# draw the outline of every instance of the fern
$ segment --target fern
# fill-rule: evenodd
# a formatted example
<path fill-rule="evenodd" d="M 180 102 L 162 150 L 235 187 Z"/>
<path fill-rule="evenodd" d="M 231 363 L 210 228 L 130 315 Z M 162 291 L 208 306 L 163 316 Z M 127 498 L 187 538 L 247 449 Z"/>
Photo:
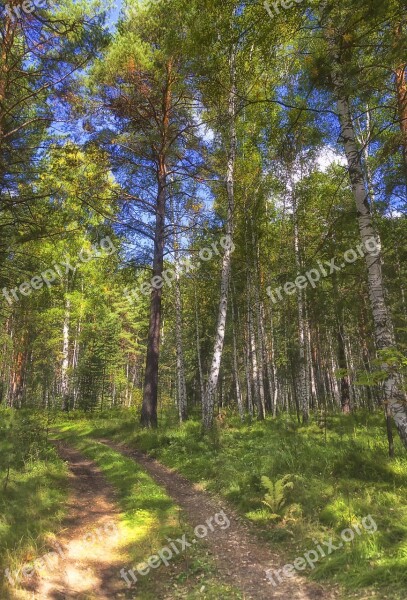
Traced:
<path fill-rule="evenodd" d="M 262 502 L 270 509 L 271 513 L 270 517 L 273 519 L 281 519 L 283 515 L 285 507 L 287 503 L 287 492 L 293 489 L 294 485 L 293 481 L 291 479 L 292 475 L 287 475 L 278 480 L 272 481 L 268 476 L 262 476 L 261 481 L 264 488 L 266 488 L 267 492 L 263 501 Z"/>

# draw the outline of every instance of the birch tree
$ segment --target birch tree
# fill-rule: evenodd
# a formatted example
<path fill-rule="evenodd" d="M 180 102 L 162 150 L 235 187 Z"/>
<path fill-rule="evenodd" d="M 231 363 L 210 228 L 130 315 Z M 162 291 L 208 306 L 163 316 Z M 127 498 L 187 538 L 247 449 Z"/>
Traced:
<path fill-rule="evenodd" d="M 338 32 L 328 14 L 323 15 L 328 50 L 331 58 L 331 78 L 334 96 L 337 104 L 337 111 L 341 129 L 341 140 L 343 144 L 347 161 L 349 176 L 355 200 L 360 237 L 366 251 L 366 263 L 368 279 L 370 302 L 375 328 L 376 345 L 380 356 L 384 359 L 382 367 L 386 374 L 383 384 L 385 402 L 390 408 L 402 442 L 407 447 L 407 407 L 405 395 L 402 391 L 400 376 L 390 368 L 385 359 L 386 353 L 393 350 L 396 346 L 391 315 L 387 305 L 385 288 L 382 271 L 382 244 L 373 222 L 360 151 L 359 151 L 350 101 L 350 93 L 347 85 L 345 68 L 338 38 Z"/>
<path fill-rule="evenodd" d="M 229 147 L 228 151 L 226 180 L 227 196 L 226 234 L 227 242 L 223 258 L 221 276 L 221 286 L 218 315 L 213 354 L 203 401 L 203 421 L 206 429 L 210 429 L 213 424 L 215 396 L 218 382 L 225 337 L 228 300 L 233 244 L 233 224 L 235 197 L 234 182 L 237 146 L 236 113 L 237 92 L 236 83 L 236 57 L 237 49 L 235 45 L 230 48 L 229 63 L 229 78 L 228 121 L 228 136 L 227 143 Z"/>

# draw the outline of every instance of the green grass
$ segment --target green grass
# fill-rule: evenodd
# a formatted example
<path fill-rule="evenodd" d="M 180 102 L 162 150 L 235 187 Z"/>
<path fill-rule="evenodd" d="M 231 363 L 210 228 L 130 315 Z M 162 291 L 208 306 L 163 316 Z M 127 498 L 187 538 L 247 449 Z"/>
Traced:
<path fill-rule="evenodd" d="M 120 539 L 125 541 L 123 549 L 130 559 L 122 564 L 124 568 L 133 568 L 142 564 L 168 544 L 167 538 L 174 540 L 185 534 L 189 539 L 193 539 L 193 533 L 180 510 L 162 488 L 136 463 L 102 444 L 93 441 L 86 437 L 89 431 L 82 423 L 80 428 L 68 426 L 60 427 L 60 436 L 86 456 L 96 462 L 109 483 L 113 486 L 121 510 Z M 179 598 L 217 600 L 221 598 L 232 600 L 238 600 L 242 597 L 235 589 L 222 583 L 216 575 L 216 566 L 208 554 L 203 543 L 192 547 L 172 560 L 168 567 L 162 566 L 145 577 L 139 577 L 137 584 L 137 598 L 145 600 L 155 600 L 171 592 L 171 598 Z"/>
<path fill-rule="evenodd" d="M 64 515 L 64 508 L 67 495 L 67 470 L 65 465 L 57 456 L 56 451 L 46 442 L 46 430 L 24 411 L 13 415 L 7 411 L 1 411 L 0 418 L 0 571 L 0 597 L 8 600 L 12 591 L 6 582 L 4 570 L 8 568 L 14 573 L 33 560 L 40 557 L 48 551 Z"/>
<path fill-rule="evenodd" d="M 405 599 L 407 586 L 407 461 L 405 452 L 397 440 L 396 447 L 398 458 L 392 461 L 388 458 L 382 415 L 329 416 L 326 429 L 323 423 L 314 420 L 308 427 L 300 427 L 292 416 L 242 425 L 235 417 L 228 418 L 228 425 L 211 436 L 203 436 L 199 421 L 190 421 L 180 427 L 168 419 L 158 431 L 141 431 L 132 411 L 116 411 L 91 420 L 75 419 L 64 422 L 64 429 L 85 436 L 99 437 L 106 436 L 125 442 L 149 452 L 193 481 L 229 500 L 257 529 L 260 538 L 282 554 L 282 566 L 315 547 L 315 541 L 338 540 L 343 529 L 356 524 L 371 514 L 379 529 L 373 536 L 364 530 L 354 540 L 318 563 L 316 569 L 304 572 L 311 578 L 340 585 L 344 591 L 344 597 Z M 294 487 L 285 492 L 279 518 L 272 517 L 272 511 L 263 502 L 267 493 L 260 478 L 266 476 L 276 483 L 287 474 Z"/>

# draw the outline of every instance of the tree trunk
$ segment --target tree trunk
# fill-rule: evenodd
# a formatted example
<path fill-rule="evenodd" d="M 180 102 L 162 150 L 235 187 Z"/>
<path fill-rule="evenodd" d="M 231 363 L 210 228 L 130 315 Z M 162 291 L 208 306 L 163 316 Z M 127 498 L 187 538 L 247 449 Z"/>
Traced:
<path fill-rule="evenodd" d="M 172 72 L 172 60 L 167 63 L 167 76 L 163 99 L 163 115 L 161 147 L 157 157 L 157 187 L 156 218 L 154 244 L 153 277 L 162 280 L 164 258 L 165 236 L 165 222 L 167 195 L 167 181 L 168 173 L 166 161 L 167 157 L 168 131 L 170 124 L 173 79 Z M 161 325 L 162 293 L 162 287 L 153 287 L 151 294 L 149 330 L 147 345 L 147 352 L 141 418 L 142 427 L 156 428 L 158 424 L 157 410 L 158 398 L 159 353 L 160 349 Z"/>
<path fill-rule="evenodd" d="M 10 58 L 15 38 L 16 30 L 18 26 L 18 22 L 17 19 L 13 20 L 7 13 L 1 17 L 4 18 L 4 22 L 3 35 L 0 46 L 0 54 L 1 58 L 0 63 L 1 67 L 0 68 L 0 148 L 4 140 L 5 130 L 4 132 L 5 111 L 3 110 L 4 102 L 8 93 L 10 85 Z"/>
<path fill-rule="evenodd" d="M 406 184 L 407 186 L 407 85 L 406 78 L 407 64 L 402 62 L 395 70 L 395 79 L 398 111 L 399 115 L 399 122 L 402 138 L 402 142 Z M 402 26 L 400 22 L 396 28 L 396 42 L 400 42 L 402 35 Z"/>
<path fill-rule="evenodd" d="M 311 401 L 312 408 L 318 408 L 318 398 L 317 393 L 314 366 L 313 355 L 312 351 L 311 330 L 307 307 L 307 299 L 305 295 L 305 318 L 307 325 L 307 337 L 306 341 L 307 349 L 308 379 L 309 383 L 309 389 Z"/>
<path fill-rule="evenodd" d="M 395 345 L 392 322 L 385 299 L 385 290 L 382 273 L 382 256 L 380 239 L 373 225 L 361 160 L 352 119 L 349 99 L 347 95 L 342 73 L 340 56 L 335 42 L 327 35 L 329 44 L 332 54 L 332 81 L 337 101 L 337 107 L 341 128 L 341 137 L 344 145 L 352 188 L 356 203 L 359 228 L 362 241 L 367 250 L 374 241 L 376 251 L 367 251 L 366 258 L 370 302 L 373 315 L 377 350 L 381 351 L 394 349 Z M 387 374 L 384 384 L 384 401 L 390 408 L 403 444 L 407 447 L 407 408 L 404 395 L 401 390 L 400 383 L 400 377 L 389 369 L 384 361 L 382 368 Z"/>
<path fill-rule="evenodd" d="M 257 363 L 257 373 L 259 396 L 259 412 L 258 417 L 263 420 L 266 416 L 266 402 L 264 390 L 264 370 L 265 372 L 264 363 L 264 338 L 262 334 L 260 307 L 259 288 L 257 277 L 256 279 L 254 289 L 254 310 L 256 317 L 256 328 L 253 322 L 253 340 L 256 340 L 256 332 L 257 334 L 257 344 L 255 344 L 255 348 Z M 257 266 L 256 268 L 256 274 L 257 272 Z"/>
<path fill-rule="evenodd" d="M 236 120 L 236 47 L 233 45 L 230 56 L 230 79 L 231 85 L 229 95 L 229 105 L 228 109 L 229 123 L 229 132 L 230 136 L 226 182 L 228 199 L 226 229 L 228 242 L 226 246 L 223 259 L 221 281 L 221 290 L 218 314 L 218 319 L 212 360 L 206 389 L 203 401 L 203 421 L 205 429 L 209 429 L 213 426 L 215 396 L 218 382 L 225 337 L 229 285 L 233 244 L 234 185 L 234 179 L 237 145 Z"/>
<path fill-rule="evenodd" d="M 239 414 L 242 421 L 243 421 L 245 416 L 245 412 L 243 400 L 240 383 L 239 373 L 237 352 L 236 333 L 235 322 L 236 324 L 234 305 L 234 299 L 232 296 L 231 300 L 232 318 L 232 325 L 233 347 L 233 371 L 235 383 L 236 397 Z"/>
<path fill-rule="evenodd" d="M 66 298 L 65 307 L 65 311 L 63 327 L 63 344 L 62 355 L 61 378 L 62 411 L 69 411 L 69 382 L 68 378 L 69 358 L 69 344 L 70 322 L 70 301 Z"/>
<path fill-rule="evenodd" d="M 364 165 L 367 188 L 369 193 L 369 197 L 370 201 L 371 210 L 373 213 L 376 201 L 376 197 L 373 182 L 373 177 L 369 162 L 369 155 L 370 141 L 372 138 L 372 126 L 371 111 L 368 104 L 366 107 L 366 131 L 365 135 L 361 135 L 360 142 L 361 147 L 364 160 Z"/>
<path fill-rule="evenodd" d="M 197 297 L 196 286 L 194 289 L 195 311 L 196 336 L 197 363 L 198 363 L 199 378 L 201 398 L 201 402 L 203 403 L 204 395 L 204 380 L 202 364 L 200 342 L 200 336 L 199 317 Z"/>
<path fill-rule="evenodd" d="M 17 354 L 14 369 L 12 383 L 11 394 L 12 402 L 11 406 L 13 407 L 17 406 L 17 408 L 21 409 L 24 392 L 24 380 L 26 360 L 26 351 L 19 351 Z M 23 340 L 22 347 L 24 347 L 25 343 Z"/>
<path fill-rule="evenodd" d="M 176 345 L 177 367 L 177 391 L 179 418 L 181 423 L 187 420 L 187 400 L 185 374 L 184 356 L 182 335 L 183 331 L 182 306 L 182 302 L 180 278 L 180 270 L 178 244 L 177 236 L 174 234 L 175 274 L 176 272 L 175 285 L 175 298 L 176 320 Z M 175 228 L 174 215 L 173 217 L 173 223 Z"/>
<path fill-rule="evenodd" d="M 270 311 L 270 361 L 272 370 L 273 380 L 273 396 L 272 400 L 273 404 L 272 410 L 273 414 L 273 418 L 277 416 L 278 404 L 278 382 L 276 360 L 276 338 L 274 330 L 274 309 L 272 301 L 270 301 L 269 309 Z"/>
<path fill-rule="evenodd" d="M 249 414 L 252 419 L 254 415 L 253 398 L 253 393 L 252 395 L 253 388 L 252 371 L 251 366 L 250 333 L 249 328 L 247 322 L 246 333 L 246 340 L 245 363 L 246 380 L 247 398 L 247 403 Z"/>
<path fill-rule="evenodd" d="M 299 333 L 299 382 L 297 398 L 301 408 L 303 423 L 307 423 L 309 419 L 309 397 L 307 369 L 307 339 L 305 315 L 304 298 L 303 290 L 297 286 L 298 331 Z M 293 188 L 292 205 L 293 203 L 294 235 L 294 244 L 295 258 L 298 274 L 301 274 L 301 263 L 300 250 L 297 202 Z"/>
<path fill-rule="evenodd" d="M 269 407 L 270 412 L 274 415 L 274 380 L 273 371 L 268 345 L 268 341 L 266 333 L 265 324 L 266 320 L 265 315 L 264 305 L 265 304 L 261 303 L 260 308 L 261 317 L 260 324 L 261 335 L 263 340 L 264 358 L 264 364 L 265 364 L 269 395 L 270 403 Z"/>
<path fill-rule="evenodd" d="M 392 425 L 392 417 L 389 405 L 387 404 L 386 403 L 385 409 L 386 429 L 388 444 L 388 448 L 389 456 L 390 458 L 394 458 L 395 454 L 394 449 L 394 443 Z"/>
<path fill-rule="evenodd" d="M 262 326 L 262 314 L 260 299 L 259 295 L 260 279 L 258 265 L 258 256 L 257 259 L 257 263 L 254 270 L 256 275 L 254 294 L 255 298 L 255 307 L 257 331 L 258 373 L 258 382 L 260 409 L 259 418 L 263 420 L 266 416 L 265 393 L 264 381 L 265 363 L 265 343 Z M 253 246 L 258 248 L 258 244 Z M 253 237 L 253 243 L 254 241 L 254 235 Z"/>
<path fill-rule="evenodd" d="M 340 379 L 341 407 L 341 409 L 344 414 L 348 414 L 351 412 L 350 391 L 350 385 L 349 376 L 347 372 L 348 368 L 346 357 L 345 332 L 342 319 L 340 319 L 338 323 L 337 330 L 338 352 L 338 359 L 339 369 L 342 371 Z"/>
<path fill-rule="evenodd" d="M 254 393 L 254 402 L 257 407 L 257 416 L 259 420 L 264 419 L 264 415 L 262 413 L 262 407 L 259 384 L 258 362 L 257 349 L 253 321 L 251 303 L 251 297 L 249 284 L 249 280 L 248 282 L 247 305 L 248 303 L 247 312 L 247 323 L 250 352 L 250 366 L 252 377 Z"/>
<path fill-rule="evenodd" d="M 155 428 L 158 424 L 157 410 L 158 400 L 158 385 L 159 357 L 161 326 L 162 288 L 153 288 L 151 295 L 149 331 L 147 345 L 147 355 L 146 362 L 141 421 L 142 426 Z M 166 184 L 166 167 L 163 161 L 159 168 L 159 191 L 157 201 L 157 207 L 154 249 L 153 277 L 162 277 L 163 272 L 165 232 Z"/>
<path fill-rule="evenodd" d="M 78 366 L 79 362 L 80 348 L 80 344 L 82 325 L 82 315 L 80 315 L 78 322 L 75 339 L 73 343 L 73 351 L 72 364 L 73 372 L 75 372 Z M 73 389 L 73 410 L 75 410 L 77 406 L 78 396 L 79 392 L 79 388 L 77 384 L 77 378 L 74 378 Z"/>

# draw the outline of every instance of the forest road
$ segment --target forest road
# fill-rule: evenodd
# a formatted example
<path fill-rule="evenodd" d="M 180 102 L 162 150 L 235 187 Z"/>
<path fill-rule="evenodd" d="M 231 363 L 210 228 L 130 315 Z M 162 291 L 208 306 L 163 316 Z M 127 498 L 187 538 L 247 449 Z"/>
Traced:
<path fill-rule="evenodd" d="M 267 578 L 265 571 L 282 569 L 284 565 L 280 557 L 264 547 L 232 509 L 222 504 L 177 473 L 139 451 L 122 444 L 116 444 L 109 440 L 98 440 L 111 448 L 134 460 L 146 470 L 168 493 L 184 512 L 187 520 L 193 528 L 206 524 L 207 520 L 224 510 L 231 525 L 226 529 L 217 528 L 201 542 L 207 546 L 218 568 L 220 576 L 229 584 L 234 586 L 243 592 L 245 600 L 333 600 L 336 596 L 335 592 L 296 576 L 291 578 L 284 578 L 274 586 Z"/>
<path fill-rule="evenodd" d="M 121 551 L 118 525 L 119 511 L 115 500 L 113 488 L 109 485 L 95 463 L 71 447 L 61 442 L 54 442 L 62 459 L 68 463 L 70 473 L 69 480 L 70 492 L 67 510 L 67 515 L 62 524 L 62 530 L 55 541 L 49 543 L 49 549 L 46 555 L 34 557 L 44 560 L 45 566 L 32 576 L 21 583 L 21 590 L 14 589 L 12 596 L 13 600 L 108 600 L 128 597 L 118 573 L 128 558 Z"/>
<path fill-rule="evenodd" d="M 113 489 L 106 480 L 94 462 L 63 442 L 54 442 L 60 455 L 68 463 L 70 491 L 67 515 L 63 522 L 63 528 L 56 540 L 50 541 L 49 547 L 55 553 L 42 556 L 45 566 L 13 591 L 12 600 L 102 600 L 140 598 L 135 591 L 127 589 L 118 574 L 123 567 L 128 565 L 129 559 L 126 550 L 121 544 L 118 524 L 120 512 Z M 98 441 L 134 460 L 162 486 L 182 510 L 190 526 L 195 527 L 206 524 L 223 510 L 230 525 L 226 528 L 216 527 L 203 539 L 195 541 L 205 545 L 215 562 L 220 578 L 241 591 L 245 600 L 335 600 L 335 593 L 298 577 L 284 578 L 274 586 L 267 578 L 266 571 L 282 569 L 284 565 L 280 557 L 264 547 L 244 522 L 234 511 L 176 473 L 141 452 L 109 440 Z M 171 592 L 167 590 L 165 598 L 171 598 Z"/>

